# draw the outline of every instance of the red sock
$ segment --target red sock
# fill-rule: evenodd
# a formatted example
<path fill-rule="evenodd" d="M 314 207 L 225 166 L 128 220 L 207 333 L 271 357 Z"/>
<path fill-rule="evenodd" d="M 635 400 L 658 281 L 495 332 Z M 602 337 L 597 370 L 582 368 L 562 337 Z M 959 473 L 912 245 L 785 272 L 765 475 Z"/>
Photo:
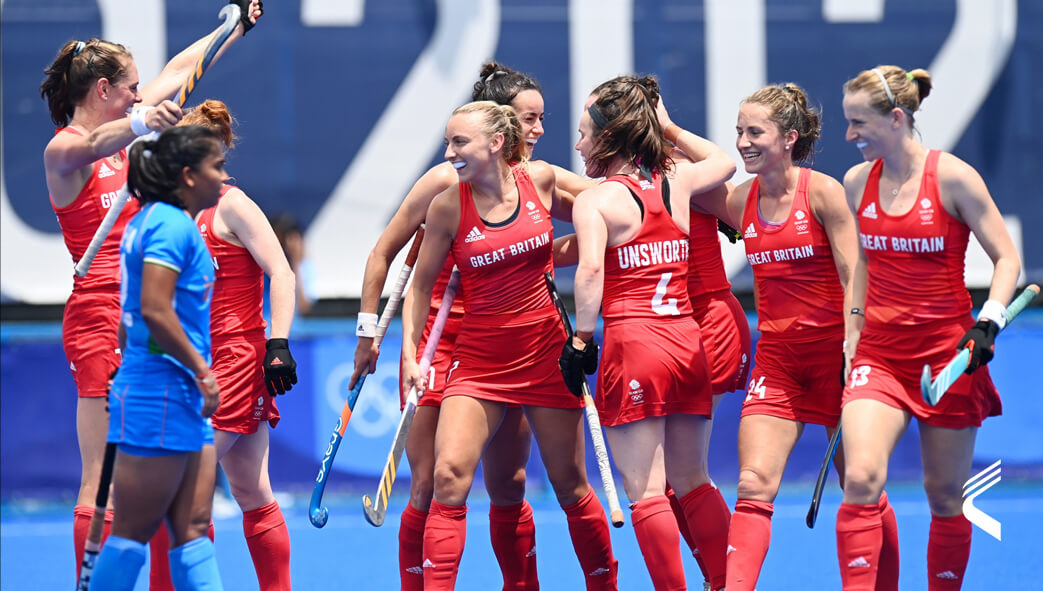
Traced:
<path fill-rule="evenodd" d="M 882 543 L 875 591 L 898 591 L 899 575 L 899 546 L 898 527 L 894 511 L 888 501 L 887 493 L 883 490 L 878 506 L 880 510 L 882 526 Z"/>
<path fill-rule="evenodd" d="M 587 591 L 617 590 L 617 562 L 612 553 L 608 522 L 603 507 L 591 487 L 585 496 L 575 503 L 563 508 L 567 516 L 568 526 L 574 549 L 584 573 Z"/>
<path fill-rule="evenodd" d="M 960 590 L 969 558 L 972 535 L 972 525 L 963 514 L 949 517 L 944 517 L 933 515 L 930 526 L 927 556 L 928 570 L 928 591 L 939 591 Z"/>
<path fill-rule="evenodd" d="M 734 512 L 731 517 L 728 544 L 726 588 L 730 590 L 753 590 L 758 580 L 760 571 L 770 544 L 773 509 L 773 503 L 748 499 L 739 499 L 736 503 Z"/>
<path fill-rule="evenodd" d="M 632 504 L 632 522 L 639 546 L 656 591 L 686 589 L 685 575 L 679 549 L 680 538 L 677 523 L 670 507 L 669 499 L 665 495 L 642 499 Z"/>
<path fill-rule="evenodd" d="M 450 506 L 432 501 L 425 527 L 423 553 L 424 587 L 426 591 L 435 591 L 450 590 L 454 589 L 466 538 L 466 506 Z"/>
<path fill-rule="evenodd" d="M 149 542 L 149 557 L 150 561 L 149 576 L 149 591 L 174 591 L 169 565 L 169 533 L 165 519 L 160 522 L 159 528 Z"/>
<path fill-rule="evenodd" d="M 725 586 L 730 511 L 719 490 L 711 483 L 706 483 L 692 490 L 680 499 L 688 525 L 697 548 L 709 575 L 708 579 L 713 589 L 718 589 Z"/>
<path fill-rule="evenodd" d="M 243 528 L 246 541 L 257 575 L 260 591 L 289 591 L 291 587 L 290 566 L 290 540 L 284 517 L 277 502 L 273 501 L 269 504 L 243 513 Z"/>
<path fill-rule="evenodd" d="M 683 509 L 672 488 L 670 488 L 668 483 L 666 495 L 670 502 L 680 534 L 689 548 L 692 555 L 697 562 L 702 573 L 704 580 L 709 581 L 709 576 L 700 553 L 690 532 L 686 518 L 685 518 Z"/>
<path fill-rule="evenodd" d="M 490 504 L 489 518 L 490 522 L 490 536 L 493 549 L 499 563 L 504 581 L 503 591 L 525 591 L 539 589 L 537 570 L 535 536 L 535 528 L 532 509 L 528 502 L 524 501 L 516 505 L 502 507 Z"/>
<path fill-rule="evenodd" d="M 844 591 L 873 591 L 876 585 L 883 535 L 879 504 L 861 505 L 842 503 L 837 514 L 836 530 L 838 558 Z"/>
<path fill-rule="evenodd" d="M 74 508 L 74 548 L 76 563 L 76 575 L 78 580 L 84 556 L 90 521 L 94 513 L 94 508 L 84 505 L 76 505 Z M 105 512 L 102 536 L 102 544 L 107 538 L 110 531 L 113 513 L 110 509 Z"/>
<path fill-rule="evenodd" d="M 399 534 L 399 556 L 401 591 L 424 591 L 423 566 L 423 549 L 425 525 L 429 513 L 418 510 L 408 503 L 401 516 Z"/>

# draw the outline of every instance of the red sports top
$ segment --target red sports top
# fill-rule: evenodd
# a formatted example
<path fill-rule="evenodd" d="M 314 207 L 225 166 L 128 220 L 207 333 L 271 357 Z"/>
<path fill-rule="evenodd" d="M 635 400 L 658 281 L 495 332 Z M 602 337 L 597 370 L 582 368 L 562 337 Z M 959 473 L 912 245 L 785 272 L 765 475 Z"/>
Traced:
<path fill-rule="evenodd" d="M 731 285 L 727 278 L 721 251 L 717 220 L 714 216 L 690 209 L 690 253 L 688 273 L 688 293 L 691 298 L 723 290 L 730 290 Z"/>
<path fill-rule="evenodd" d="M 882 159 L 875 162 L 868 177 L 858 213 L 860 241 L 867 258 L 868 286 L 866 305 L 867 324 L 914 325 L 924 322 L 946 319 L 962 319 L 971 312 L 971 300 L 964 281 L 964 264 L 970 228 L 951 216 L 941 204 L 937 168 L 940 152 L 932 149 L 927 156 L 917 200 L 909 212 L 898 215 L 887 214 L 879 204 L 879 179 L 883 164 Z"/>
<path fill-rule="evenodd" d="M 460 269 L 462 290 L 467 294 L 465 315 L 513 315 L 524 312 L 547 309 L 555 313 L 542 274 L 552 270 L 553 228 L 549 212 L 544 206 L 524 166 L 516 166 L 513 170 L 519 194 L 518 208 L 509 219 L 501 223 L 490 225 L 481 219 L 476 209 L 469 183 L 459 183 L 461 209 L 460 225 L 451 248 L 451 255 Z"/>
<path fill-rule="evenodd" d="M 68 206 L 58 208 L 51 197 L 51 203 L 59 223 L 66 246 L 74 262 L 81 259 L 121 187 L 126 183 L 128 167 L 126 150 L 121 150 L 118 155 L 123 165 L 115 169 L 105 157 L 94 162 L 90 176 L 78 195 Z M 73 291 L 102 288 L 118 290 L 120 285 L 119 246 L 126 224 L 140 209 L 137 199 L 129 199 L 120 214 L 93 261 L 86 277 L 74 276 Z M 58 129 L 55 134 L 65 132 L 82 135 L 80 131 L 70 127 Z"/>
<path fill-rule="evenodd" d="M 790 337 L 800 337 L 800 331 L 843 326 L 843 292 L 826 233 L 811 211 L 809 200 L 810 169 L 801 167 L 796 192 L 787 218 L 779 224 L 763 222 L 759 212 L 759 179 L 754 179 L 747 198 L 742 223 L 747 258 L 754 272 L 759 330 L 763 333 L 785 333 Z"/>
<path fill-rule="evenodd" d="M 689 237 L 672 219 L 663 202 L 661 174 L 654 173 L 652 182 L 645 179 L 638 180 L 622 175 L 610 177 L 602 182 L 618 182 L 627 187 L 643 207 L 642 223 L 637 234 L 624 243 L 606 248 L 604 268 L 604 287 L 602 303 L 602 316 L 606 322 L 615 319 L 689 316 L 693 313 L 687 289 L 687 279 L 689 255 Z"/>
<path fill-rule="evenodd" d="M 196 222 L 212 257 L 216 275 L 211 304 L 211 334 L 221 337 L 265 329 L 267 325 L 262 316 L 263 282 L 263 272 L 246 247 L 233 244 L 219 237 L 212 229 L 218 205 L 199 212 Z M 226 185 L 222 190 L 222 198 L 233 187 Z"/>

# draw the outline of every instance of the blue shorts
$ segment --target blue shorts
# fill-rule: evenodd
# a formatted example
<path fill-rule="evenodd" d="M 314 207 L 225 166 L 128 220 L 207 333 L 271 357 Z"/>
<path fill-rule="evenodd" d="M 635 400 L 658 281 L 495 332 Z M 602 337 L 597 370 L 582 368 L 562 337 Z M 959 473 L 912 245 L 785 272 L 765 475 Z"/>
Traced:
<path fill-rule="evenodd" d="M 159 379 L 143 380 L 120 379 L 125 376 L 118 375 L 112 387 L 109 399 L 110 420 L 107 441 L 119 444 L 124 452 L 133 455 L 166 455 L 171 452 L 175 453 L 200 451 L 203 446 L 213 443 L 213 429 L 209 420 L 201 417 L 202 395 L 193 380 L 183 373 L 174 376 L 166 375 Z"/>

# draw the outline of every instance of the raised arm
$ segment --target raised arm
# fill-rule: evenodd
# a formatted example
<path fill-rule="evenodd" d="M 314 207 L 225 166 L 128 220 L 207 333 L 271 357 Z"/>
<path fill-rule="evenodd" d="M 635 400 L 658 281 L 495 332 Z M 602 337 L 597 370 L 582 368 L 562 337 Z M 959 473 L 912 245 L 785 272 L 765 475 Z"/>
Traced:
<path fill-rule="evenodd" d="M 735 162 L 716 144 L 682 128 L 671 120 L 662 99 L 657 103 L 657 113 L 665 138 L 676 145 L 690 159 L 676 161 L 674 177 L 683 189 L 690 195 L 706 192 L 727 181 L 733 176 L 736 169 Z"/>
<path fill-rule="evenodd" d="M 164 67 L 156 79 L 148 83 L 141 91 L 144 105 L 156 105 L 164 100 L 171 99 L 179 90 L 205 49 L 221 27 L 217 27 L 209 34 L 196 41 L 173 57 Z M 210 65 L 211 68 L 230 47 L 245 35 L 246 30 L 254 25 L 263 13 L 260 0 L 232 0 L 231 4 L 238 4 L 241 9 L 240 24 L 221 48 Z"/>

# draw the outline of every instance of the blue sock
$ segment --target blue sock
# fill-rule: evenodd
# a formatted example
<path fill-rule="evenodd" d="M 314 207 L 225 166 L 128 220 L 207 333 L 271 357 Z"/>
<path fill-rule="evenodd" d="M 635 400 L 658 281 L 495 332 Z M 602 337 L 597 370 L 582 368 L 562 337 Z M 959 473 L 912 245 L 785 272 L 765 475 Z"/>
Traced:
<path fill-rule="evenodd" d="M 223 591 L 221 580 L 219 575 L 213 543 L 205 536 L 193 540 L 169 551 L 170 568 L 172 581 L 177 591 Z"/>
<path fill-rule="evenodd" d="M 91 589 L 109 591 L 130 591 L 134 589 L 141 569 L 146 559 L 146 548 L 145 544 L 132 540 L 110 535 L 105 542 L 96 562 L 91 578 Z"/>

